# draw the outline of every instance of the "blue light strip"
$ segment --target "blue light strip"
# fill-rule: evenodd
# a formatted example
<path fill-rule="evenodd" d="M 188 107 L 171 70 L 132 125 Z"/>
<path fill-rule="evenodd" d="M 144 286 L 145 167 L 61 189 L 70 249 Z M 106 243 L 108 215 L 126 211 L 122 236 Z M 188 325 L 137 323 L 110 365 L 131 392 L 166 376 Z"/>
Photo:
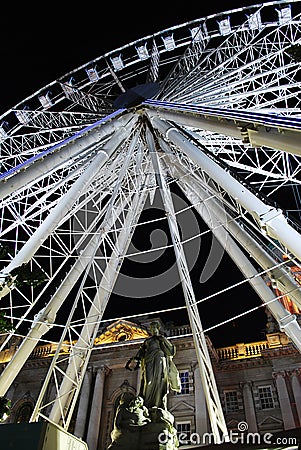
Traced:
<path fill-rule="evenodd" d="M 21 170 L 21 169 L 46 156 L 62 146 L 65 145 L 78 138 L 87 132 L 100 125 L 101 125 L 123 113 L 126 109 L 118 109 L 109 115 L 84 128 L 75 134 L 67 138 L 63 141 L 55 145 L 44 151 L 43 151 L 12 168 L 5 172 L 0 175 L 0 181 L 12 175 Z"/>
<path fill-rule="evenodd" d="M 173 102 L 169 102 L 153 100 L 146 100 L 143 104 L 151 106 L 170 110 L 170 111 L 174 110 L 202 115 L 221 117 L 231 120 L 240 120 L 248 124 L 252 123 L 269 127 L 290 129 L 296 131 L 301 131 L 301 118 L 296 118 L 285 116 L 281 116 L 276 113 L 269 113 L 267 114 L 258 112 L 246 111 L 242 110 L 211 107 L 205 107 L 194 105 L 189 105 Z"/>

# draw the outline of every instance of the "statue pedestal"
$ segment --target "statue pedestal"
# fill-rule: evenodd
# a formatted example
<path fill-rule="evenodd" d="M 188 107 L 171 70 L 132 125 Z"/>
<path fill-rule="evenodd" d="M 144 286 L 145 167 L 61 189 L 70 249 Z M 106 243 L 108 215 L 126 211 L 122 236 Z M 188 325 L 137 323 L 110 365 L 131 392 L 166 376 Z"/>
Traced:
<path fill-rule="evenodd" d="M 140 443 L 139 450 L 176 450 L 178 447 L 178 442 L 176 432 L 176 430 L 173 425 L 174 421 L 174 416 L 166 410 L 159 408 L 151 408 L 149 411 L 151 422 L 147 424 L 143 430 L 141 430 Z"/>
<path fill-rule="evenodd" d="M 112 442 L 107 450 L 178 450 L 178 443 L 176 430 L 173 425 L 174 421 L 174 417 L 166 410 L 155 407 L 148 409 L 144 406 L 141 397 L 135 397 L 128 406 L 125 405 L 117 410 L 114 429 L 111 434 Z"/>

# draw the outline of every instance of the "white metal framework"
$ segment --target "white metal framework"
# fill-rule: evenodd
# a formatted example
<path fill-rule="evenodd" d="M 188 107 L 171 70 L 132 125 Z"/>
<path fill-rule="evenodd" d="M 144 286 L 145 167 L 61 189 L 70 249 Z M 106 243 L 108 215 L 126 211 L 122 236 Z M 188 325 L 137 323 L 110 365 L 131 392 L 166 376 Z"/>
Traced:
<path fill-rule="evenodd" d="M 204 233 L 198 226 L 188 238 L 181 226 L 181 216 L 187 211 L 196 211 L 208 230 L 214 235 L 297 348 L 301 351 L 301 331 L 295 316 L 286 310 L 273 288 L 290 297 L 296 306 L 301 309 L 300 283 L 296 275 L 301 262 L 300 199 L 301 167 L 301 2 L 283 0 L 233 10 L 198 19 L 146 37 L 108 53 L 65 75 L 21 102 L 1 117 L 0 134 L 1 168 L 0 180 L 1 236 L 1 308 L 14 326 L 14 330 L 2 339 L 1 350 L 16 336 L 22 336 L 22 343 L 0 377 L 0 396 L 5 394 L 38 342 L 57 342 L 58 346 L 32 416 L 33 421 L 44 418 L 68 429 L 88 362 L 111 299 L 117 299 L 115 318 L 124 313 L 133 296 L 137 299 L 137 310 L 130 314 L 149 313 L 177 309 L 177 305 L 161 303 L 156 309 L 150 302 L 155 284 L 162 299 L 167 290 L 174 287 L 173 272 L 168 270 L 161 276 L 142 272 L 136 277 L 127 273 L 130 257 L 137 263 L 153 261 L 155 256 L 173 250 L 178 283 L 182 285 L 183 303 L 190 321 L 212 429 L 217 444 L 227 438 L 227 429 L 206 343 L 199 307 L 202 299 L 191 276 L 189 243 L 194 242 Z M 152 225 L 164 222 L 168 238 L 153 248 L 135 248 L 132 242 L 139 230 L 145 238 Z M 162 215 L 142 214 L 153 209 L 161 209 Z M 55 392 L 48 392 L 49 381 L 54 381 Z"/>

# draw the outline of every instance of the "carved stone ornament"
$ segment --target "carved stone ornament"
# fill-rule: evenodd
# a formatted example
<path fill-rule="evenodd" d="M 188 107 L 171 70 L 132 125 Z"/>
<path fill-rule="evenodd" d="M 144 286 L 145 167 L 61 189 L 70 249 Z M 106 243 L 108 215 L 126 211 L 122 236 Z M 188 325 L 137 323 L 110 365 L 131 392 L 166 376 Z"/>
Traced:
<path fill-rule="evenodd" d="M 120 342 L 137 339 L 146 339 L 149 335 L 147 331 L 138 325 L 128 321 L 124 320 L 120 320 L 115 322 L 108 326 L 100 336 L 95 339 L 95 344 L 96 346 L 105 344 L 109 343 Z"/>

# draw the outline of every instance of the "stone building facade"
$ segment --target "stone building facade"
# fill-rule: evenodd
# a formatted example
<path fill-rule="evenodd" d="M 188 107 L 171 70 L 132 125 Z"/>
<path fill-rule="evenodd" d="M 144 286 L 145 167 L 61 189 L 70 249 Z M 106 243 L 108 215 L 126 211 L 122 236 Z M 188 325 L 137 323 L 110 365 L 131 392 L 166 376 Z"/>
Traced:
<path fill-rule="evenodd" d="M 215 349 L 208 337 L 207 342 L 228 429 L 236 432 L 242 430 L 242 425 L 251 433 L 275 433 L 301 427 L 301 356 L 283 332 L 268 333 L 264 341 L 249 343 L 240 343 L 228 347 Z M 102 330 L 95 342 L 95 347 L 84 378 L 74 415 L 69 431 L 87 442 L 90 450 L 105 450 L 109 444 L 114 416 L 121 395 L 125 392 L 136 394 L 139 390 L 140 371 L 128 371 L 125 367 L 127 360 L 136 353 L 141 342 L 147 337 L 150 321 L 146 319 L 137 323 L 121 320 L 111 324 Z M 180 327 L 164 324 L 158 319 L 161 329 L 170 340 L 175 344 L 177 351 L 174 361 L 180 373 L 182 388 L 181 393 L 169 392 L 168 409 L 174 416 L 182 448 L 193 448 L 193 444 L 208 444 L 210 440 L 210 423 L 206 409 L 206 402 L 192 337 L 189 326 Z M 11 414 L 7 422 L 21 422 L 28 421 L 55 350 L 55 344 L 37 346 L 8 392 L 7 397 L 11 399 Z M 8 348 L 0 353 L 0 372 L 15 352 L 18 342 L 14 347 Z"/>

